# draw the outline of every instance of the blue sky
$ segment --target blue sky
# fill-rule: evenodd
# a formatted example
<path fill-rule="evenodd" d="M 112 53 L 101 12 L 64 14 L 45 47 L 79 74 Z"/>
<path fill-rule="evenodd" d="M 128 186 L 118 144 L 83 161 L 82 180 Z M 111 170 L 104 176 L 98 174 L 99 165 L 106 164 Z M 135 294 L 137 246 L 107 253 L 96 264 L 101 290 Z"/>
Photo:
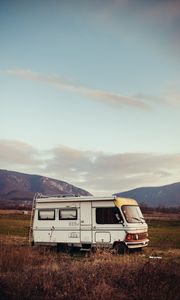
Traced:
<path fill-rule="evenodd" d="M 95 194 L 109 194 L 140 186 L 159 185 L 179 181 L 180 161 L 180 141 L 179 137 L 180 123 L 180 62 L 179 58 L 180 48 L 180 4 L 178 0 L 144 1 L 139 0 L 93 1 L 47 1 L 18 1 L 0 0 L 0 152 L 0 168 L 53 177 L 81 187 Z"/>

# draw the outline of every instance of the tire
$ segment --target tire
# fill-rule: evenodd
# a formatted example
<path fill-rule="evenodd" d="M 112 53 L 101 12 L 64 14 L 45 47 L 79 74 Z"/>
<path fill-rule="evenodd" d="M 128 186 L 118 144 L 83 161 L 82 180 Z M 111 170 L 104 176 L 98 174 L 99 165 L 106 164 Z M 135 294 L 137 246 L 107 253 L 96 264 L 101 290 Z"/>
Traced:
<path fill-rule="evenodd" d="M 57 243 L 57 252 L 68 252 L 68 245 L 64 243 Z"/>
<path fill-rule="evenodd" d="M 125 254 L 129 253 L 129 250 L 127 246 L 123 243 L 115 243 L 114 248 L 115 252 L 118 254 L 124 255 Z"/>

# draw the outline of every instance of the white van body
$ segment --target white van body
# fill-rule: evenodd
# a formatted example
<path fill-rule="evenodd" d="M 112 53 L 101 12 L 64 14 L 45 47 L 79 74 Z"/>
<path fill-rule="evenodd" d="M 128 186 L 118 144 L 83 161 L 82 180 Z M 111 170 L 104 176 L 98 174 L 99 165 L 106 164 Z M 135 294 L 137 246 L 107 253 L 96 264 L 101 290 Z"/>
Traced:
<path fill-rule="evenodd" d="M 136 248 L 142 248 L 148 245 L 148 227 L 144 219 L 140 209 L 136 201 L 132 199 L 120 198 L 115 196 L 105 197 L 98 197 L 90 196 L 76 197 L 48 196 L 38 195 L 34 202 L 34 210 L 32 232 L 32 236 L 33 244 L 55 245 L 60 246 L 79 247 L 83 250 L 95 247 L 115 248 L 119 252 L 123 252 L 127 249 Z"/>

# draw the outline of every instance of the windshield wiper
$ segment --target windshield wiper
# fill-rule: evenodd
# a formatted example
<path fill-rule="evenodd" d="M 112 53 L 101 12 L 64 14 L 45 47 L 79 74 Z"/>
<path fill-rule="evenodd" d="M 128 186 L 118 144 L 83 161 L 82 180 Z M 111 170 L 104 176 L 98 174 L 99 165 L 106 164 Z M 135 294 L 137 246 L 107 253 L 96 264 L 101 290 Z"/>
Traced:
<path fill-rule="evenodd" d="M 139 221 L 142 222 L 141 219 L 135 217 L 131 217 L 131 219 L 134 219 Z"/>

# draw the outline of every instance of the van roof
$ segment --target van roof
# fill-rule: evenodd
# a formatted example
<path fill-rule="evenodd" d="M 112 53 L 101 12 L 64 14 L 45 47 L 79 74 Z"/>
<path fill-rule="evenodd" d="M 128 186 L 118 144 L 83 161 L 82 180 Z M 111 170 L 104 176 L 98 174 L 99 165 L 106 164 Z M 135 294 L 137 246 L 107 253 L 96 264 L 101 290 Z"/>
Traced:
<path fill-rule="evenodd" d="M 137 201 L 133 199 L 128 198 L 124 198 L 118 197 L 115 199 L 115 205 L 118 207 L 120 207 L 124 205 L 138 205 Z"/>
<path fill-rule="evenodd" d="M 69 196 L 63 196 L 63 198 L 60 194 L 60 196 L 56 195 L 57 196 L 36 195 L 38 196 L 35 199 L 36 203 L 51 203 L 70 202 L 86 202 L 93 201 L 91 202 L 98 201 L 114 201 L 116 206 L 119 207 L 123 205 L 137 205 L 137 203 L 134 199 L 117 197 L 115 196 L 104 196 L 106 197 L 101 196 L 95 197 L 97 196 L 81 196 L 77 197 Z"/>

